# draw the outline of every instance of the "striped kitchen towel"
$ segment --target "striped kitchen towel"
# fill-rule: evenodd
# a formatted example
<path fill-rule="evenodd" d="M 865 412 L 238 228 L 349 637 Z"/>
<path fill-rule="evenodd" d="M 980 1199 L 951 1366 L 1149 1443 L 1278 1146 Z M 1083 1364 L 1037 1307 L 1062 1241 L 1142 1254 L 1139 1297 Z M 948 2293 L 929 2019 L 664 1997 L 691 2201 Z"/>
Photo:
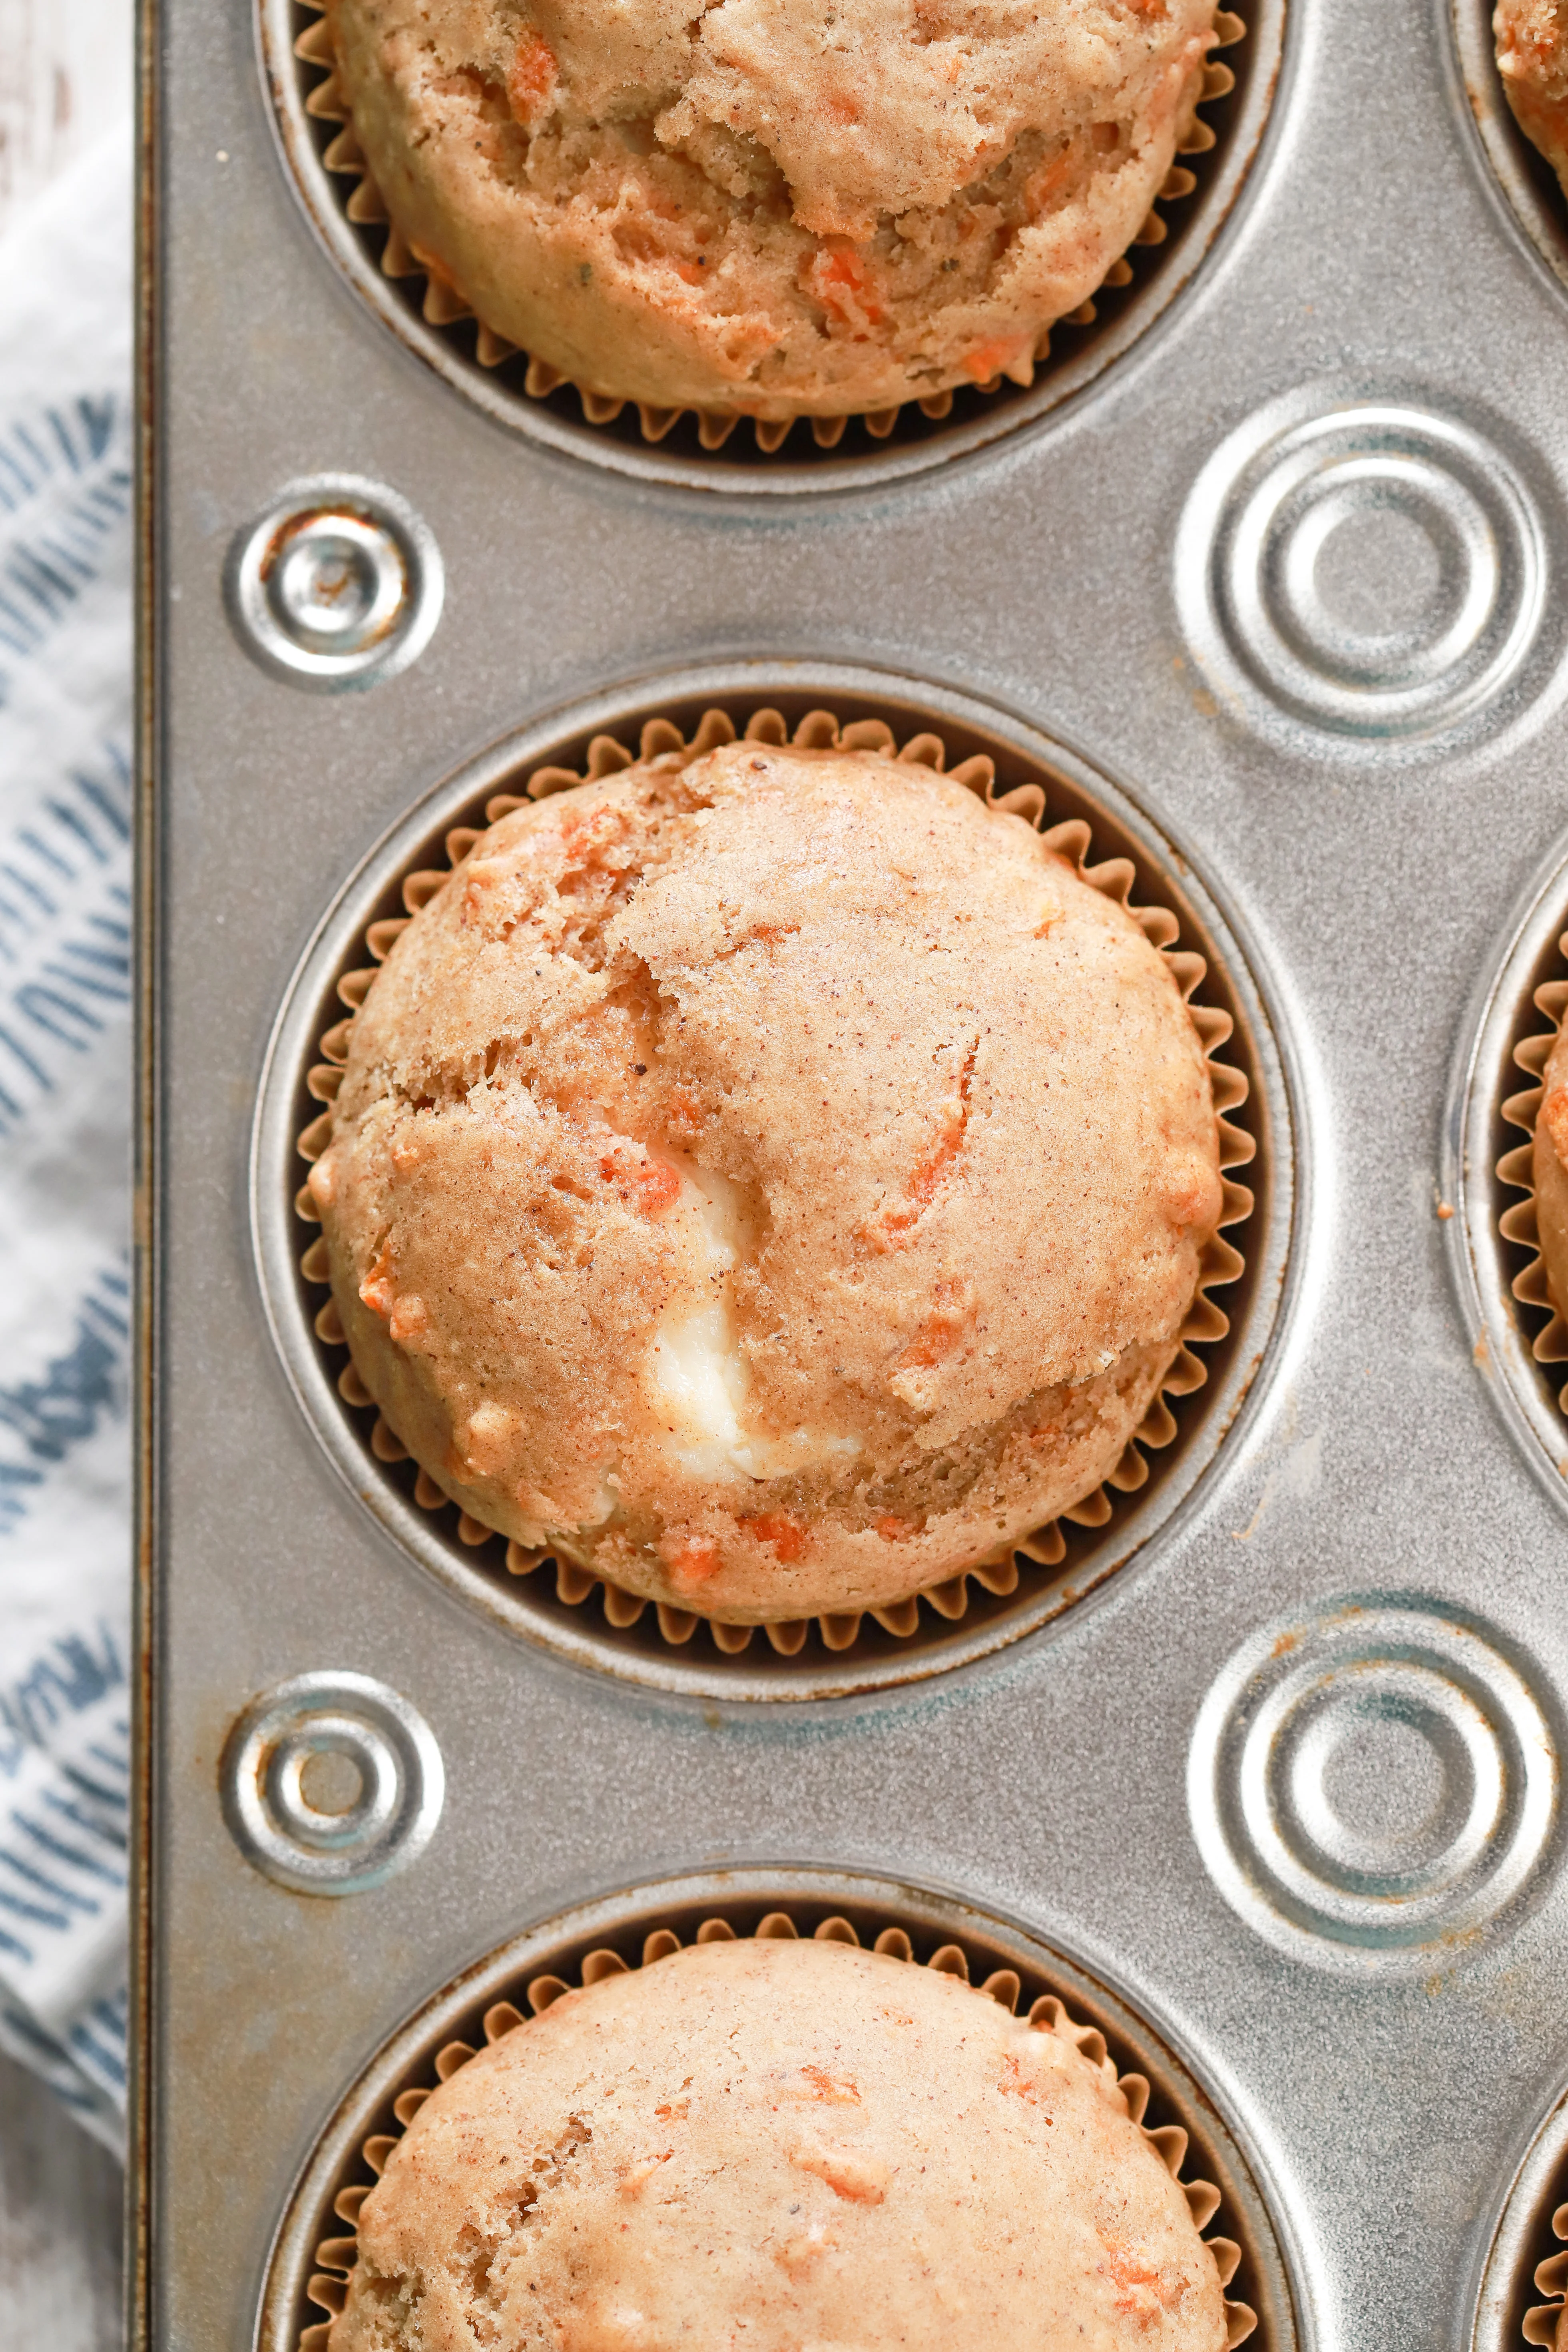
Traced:
<path fill-rule="evenodd" d="M 0 2044 L 45 2075 L 82 2123 L 113 2147 L 121 2144 L 124 2109 L 130 1525 L 128 1233 L 132 482 L 129 137 L 120 134 L 89 153 L 17 219 L 0 244 Z"/>

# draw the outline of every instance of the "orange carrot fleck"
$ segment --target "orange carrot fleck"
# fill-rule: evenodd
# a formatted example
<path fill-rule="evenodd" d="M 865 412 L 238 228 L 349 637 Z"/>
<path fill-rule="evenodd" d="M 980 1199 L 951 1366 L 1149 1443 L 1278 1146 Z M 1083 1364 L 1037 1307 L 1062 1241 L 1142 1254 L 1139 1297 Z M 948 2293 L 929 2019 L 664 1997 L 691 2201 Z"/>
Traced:
<path fill-rule="evenodd" d="M 605 1182 L 613 1186 L 622 1200 L 650 1219 L 662 1215 L 674 1202 L 680 1193 L 680 1174 L 668 1162 L 649 1159 L 627 1166 L 618 1149 L 600 1158 L 597 1171 Z"/>
<path fill-rule="evenodd" d="M 1004 2058 L 1003 2075 L 1000 2087 L 1004 2094 L 1016 2096 L 1032 2105 L 1039 2105 L 1038 2086 L 1033 2080 L 1025 2074 L 1016 2057 L 1010 2054 Z"/>
<path fill-rule="evenodd" d="M 961 1072 L 957 1101 L 943 1105 L 936 1142 L 911 1175 L 906 1192 L 908 1205 L 900 1209 L 884 1208 L 868 1223 L 867 1236 L 874 1247 L 886 1251 L 901 1246 L 904 1236 L 929 1207 L 956 1159 L 967 1128 L 970 1090 L 978 1042 L 968 1053 Z"/>
<path fill-rule="evenodd" d="M 376 1314 L 384 1318 L 389 1317 L 397 1297 L 390 1246 L 386 1242 L 361 1284 L 359 1293 L 362 1301 Z"/>
<path fill-rule="evenodd" d="M 1140 2259 L 1122 2244 L 1102 2239 L 1108 2256 L 1106 2266 L 1119 2291 L 1114 2300 L 1116 2308 L 1146 2325 L 1178 2301 L 1184 2291 L 1184 2281 L 1173 2286 L 1166 2284 L 1160 2273 Z"/>
<path fill-rule="evenodd" d="M 1546 1097 L 1541 1115 L 1545 1124 L 1560 1163 L 1568 1170 L 1568 1089 L 1558 1087 Z"/>
<path fill-rule="evenodd" d="M 662 1546 L 671 1582 L 679 1591 L 687 1592 L 694 1591 L 718 1572 L 723 1563 L 717 1543 L 706 1538 Z"/>
<path fill-rule="evenodd" d="M 530 27 L 520 39 L 508 77 L 508 97 L 513 119 L 523 128 L 531 128 L 552 110 L 557 79 L 556 58 L 538 31 Z"/>
<path fill-rule="evenodd" d="M 979 344 L 967 353 L 961 363 L 964 372 L 976 384 L 988 382 L 1018 358 L 1028 343 L 1029 338 L 1016 336 L 992 340 Z"/>
<path fill-rule="evenodd" d="M 677 1087 L 672 1089 L 668 1097 L 668 1118 L 671 1134 L 679 1140 L 689 1141 L 700 1136 L 703 1128 L 703 1115 L 700 1105 L 695 1097 L 684 1087 Z"/>
<path fill-rule="evenodd" d="M 846 241 L 836 241 L 814 255 L 806 274 L 808 289 L 838 324 L 848 326 L 869 326 L 882 323 L 888 314 L 875 298 L 873 278 L 861 256 Z"/>
<path fill-rule="evenodd" d="M 807 2063 L 799 2070 L 810 2085 L 812 2098 L 829 2104 L 860 2104 L 860 2095 L 855 2083 L 847 2077 L 835 2077 L 821 2066 Z"/>
<path fill-rule="evenodd" d="M 788 1512 L 779 1511 L 742 1518 L 738 1523 L 741 1528 L 752 1535 L 760 1542 L 772 1548 L 781 1561 L 792 1561 L 800 1558 L 807 1547 L 809 1533 L 804 1523 Z"/>

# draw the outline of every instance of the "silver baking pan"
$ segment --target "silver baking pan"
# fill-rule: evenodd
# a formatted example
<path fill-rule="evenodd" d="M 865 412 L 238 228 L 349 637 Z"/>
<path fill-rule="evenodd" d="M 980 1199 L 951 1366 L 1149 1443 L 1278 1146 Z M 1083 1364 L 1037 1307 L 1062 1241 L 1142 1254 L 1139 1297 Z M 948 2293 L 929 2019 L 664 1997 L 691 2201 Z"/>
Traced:
<path fill-rule="evenodd" d="M 1568 1926 L 1559 1764 L 1568 1742 L 1568 1421 L 1520 1155 L 1568 983 L 1562 573 L 1568 562 L 1568 213 L 1506 114 L 1479 0 L 1247 0 L 1205 110 L 1215 136 L 1097 313 L 1062 331 L 1036 383 L 767 450 L 683 422 L 656 441 L 479 342 L 397 264 L 331 116 L 308 9 L 162 0 L 143 11 L 142 1498 L 132 2341 L 163 2352 L 289 2352 L 341 2300 L 340 2200 L 364 2188 L 398 2099 L 531 1983 L 706 1921 L 891 1924 L 918 1960 L 1016 1972 L 1153 2085 L 1152 2120 L 1181 2128 L 1237 2252 L 1234 2336 L 1284 2352 L 1554 2343 L 1568 2205 Z M 512 1574 L 500 1545 L 426 1502 L 348 1382 L 293 1202 L 333 995 L 487 797 L 709 709 L 791 730 L 878 719 L 994 768 L 1167 915 L 1228 1069 L 1238 1207 L 1220 1318 L 1145 1469 L 999 1580 L 896 1625 L 816 1626 L 792 1649 L 668 1628 L 552 1569 Z"/>

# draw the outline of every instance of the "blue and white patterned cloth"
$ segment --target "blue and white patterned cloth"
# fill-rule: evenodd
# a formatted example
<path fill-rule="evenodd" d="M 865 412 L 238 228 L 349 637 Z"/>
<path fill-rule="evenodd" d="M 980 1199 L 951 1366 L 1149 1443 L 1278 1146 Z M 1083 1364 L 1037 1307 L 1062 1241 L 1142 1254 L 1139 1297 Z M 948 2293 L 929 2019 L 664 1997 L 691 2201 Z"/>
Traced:
<path fill-rule="evenodd" d="M 129 137 L 120 134 L 89 153 L 9 228 L 0 247 L 0 2045 L 39 2071 L 85 2125 L 112 2147 L 122 2139 L 125 2084 L 130 1525 L 128 1199 L 130 1114 L 131 325 Z"/>

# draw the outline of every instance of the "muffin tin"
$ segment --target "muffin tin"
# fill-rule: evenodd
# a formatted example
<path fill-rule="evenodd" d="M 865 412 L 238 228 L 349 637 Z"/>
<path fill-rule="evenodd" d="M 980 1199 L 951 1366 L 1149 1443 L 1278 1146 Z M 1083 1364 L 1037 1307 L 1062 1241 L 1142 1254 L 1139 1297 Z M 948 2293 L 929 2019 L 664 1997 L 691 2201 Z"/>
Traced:
<path fill-rule="evenodd" d="M 1147 2077 L 1221 2192 L 1259 2344 L 1373 2352 L 1395 2340 L 1493 2352 L 1554 2338 L 1568 2129 L 1568 1893 L 1563 1871 L 1568 1420 L 1520 1183 L 1532 1079 L 1568 982 L 1562 581 L 1568 543 L 1560 199 L 1517 144 L 1470 0 L 1249 4 L 1219 142 L 1113 315 L 1067 331 L 1037 384 L 822 449 L 799 427 L 773 453 L 586 422 L 564 388 L 536 402 L 411 308 L 330 194 L 292 16 L 227 12 L 173 0 L 147 15 L 143 751 L 142 1549 L 132 2340 L 289 2351 L 311 2324 L 311 2259 L 364 2142 L 494 2001 L 667 1924 L 886 1923 L 1053 1994 Z M 707 709 L 939 735 L 950 766 L 979 754 L 1134 870 L 1137 903 L 1169 908 L 1247 1082 L 1244 1271 L 1147 1483 L 959 1615 L 730 1654 L 506 1566 L 417 1499 L 364 1409 L 343 1403 L 293 1200 L 333 988 L 449 831 L 516 779 Z M 401 530 L 420 553 L 424 602 L 377 618 Z M 320 640 L 268 657 L 234 583 L 250 578 L 275 626 Z M 303 551 L 289 594 L 268 558 L 279 532 Z"/>

